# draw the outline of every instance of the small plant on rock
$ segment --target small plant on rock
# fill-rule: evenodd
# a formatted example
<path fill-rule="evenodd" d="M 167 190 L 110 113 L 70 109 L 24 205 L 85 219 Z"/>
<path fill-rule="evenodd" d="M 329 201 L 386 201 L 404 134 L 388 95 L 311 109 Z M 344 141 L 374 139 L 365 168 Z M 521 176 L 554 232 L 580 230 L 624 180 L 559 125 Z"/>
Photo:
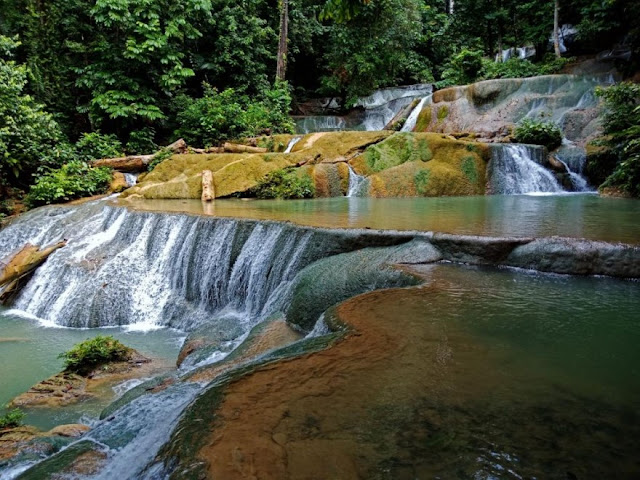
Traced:
<path fill-rule="evenodd" d="M 562 141 L 562 133 L 559 127 L 553 123 L 532 119 L 523 119 L 516 127 L 514 131 L 514 140 L 518 143 L 522 143 L 540 145 L 546 146 L 550 151 L 561 145 Z"/>
<path fill-rule="evenodd" d="M 0 430 L 10 428 L 15 428 L 21 426 L 26 415 L 22 410 L 18 409 L 12 409 L 4 415 L 0 417 Z"/>
<path fill-rule="evenodd" d="M 111 336 L 99 336 L 86 340 L 76 345 L 70 350 L 59 355 L 58 358 L 64 359 L 65 363 L 65 370 L 81 374 L 85 374 L 97 367 L 106 363 L 123 361 L 127 361 L 131 356 L 133 350 Z"/>

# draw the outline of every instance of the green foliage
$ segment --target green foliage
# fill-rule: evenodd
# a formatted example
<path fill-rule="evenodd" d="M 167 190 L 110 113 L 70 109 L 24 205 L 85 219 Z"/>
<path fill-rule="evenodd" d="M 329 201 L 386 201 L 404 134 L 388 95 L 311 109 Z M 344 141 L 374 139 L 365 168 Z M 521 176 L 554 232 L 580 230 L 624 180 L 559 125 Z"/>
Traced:
<path fill-rule="evenodd" d="M 58 357 L 64 359 L 65 363 L 65 370 L 82 374 L 88 373 L 93 369 L 103 364 L 111 362 L 126 361 L 131 357 L 132 350 L 111 336 L 103 336 L 99 335 L 91 339 L 86 340 L 76 345 L 69 351 L 59 354 Z"/>
<path fill-rule="evenodd" d="M 470 83 L 476 80 L 479 76 L 483 66 L 482 56 L 482 52 L 475 50 L 471 50 L 464 48 L 453 56 L 447 64 L 442 74 L 442 80 L 436 83 L 438 88 L 442 88 L 454 85 L 462 85 Z"/>
<path fill-rule="evenodd" d="M 26 204 L 31 207 L 47 204 L 63 202 L 78 198 L 104 193 L 109 186 L 112 176 L 111 169 L 105 167 L 93 168 L 84 162 L 76 160 L 66 164 L 59 169 L 52 170 L 38 177 L 35 184 L 31 188 L 25 199 Z"/>
<path fill-rule="evenodd" d="M 514 140 L 519 143 L 533 144 L 546 146 L 550 151 L 561 145 L 562 141 L 562 133 L 559 127 L 551 122 L 547 122 L 526 118 L 517 125 L 514 131 Z"/>
<path fill-rule="evenodd" d="M 23 66 L 10 59 L 13 51 L 20 45 L 16 40 L 0 35 L 0 186 L 20 186 L 24 187 L 30 183 L 31 177 L 36 171 L 49 167 L 58 167 L 65 161 L 70 159 L 72 152 L 53 116 L 43 110 L 43 106 L 35 102 L 32 97 L 24 93 L 27 83 L 28 70 Z"/>
<path fill-rule="evenodd" d="M 482 79 L 509 78 L 519 78 L 558 73 L 572 59 L 566 58 L 557 58 L 553 55 L 548 55 L 543 62 L 537 64 L 525 59 L 513 57 L 504 62 L 495 62 L 491 60 L 485 59 L 483 63 Z"/>
<path fill-rule="evenodd" d="M 359 96 L 369 94 L 376 88 L 398 84 L 398 79 L 406 79 L 415 82 L 429 81 L 433 78 L 428 58 L 417 53 L 415 49 L 422 40 L 428 25 L 422 22 L 423 4 L 418 0 L 388 0 L 383 2 L 379 1 L 362 6 L 358 15 L 349 22 L 332 25 L 325 41 L 325 51 L 322 60 L 326 67 L 321 79 L 321 86 L 320 90 L 323 94 L 341 97 L 347 105 L 353 104 Z"/>
<path fill-rule="evenodd" d="M 152 158 L 148 165 L 147 170 L 151 171 L 158 165 L 172 156 L 174 152 L 169 149 L 165 148 L 157 152 Z"/>
<path fill-rule="evenodd" d="M 294 125 L 288 114 L 291 100 L 287 85 L 283 83 L 263 92 L 259 100 L 251 101 L 248 96 L 238 94 L 234 89 L 227 89 L 221 92 L 205 84 L 204 96 L 195 100 L 183 97 L 181 101 L 187 106 L 176 116 L 180 127 L 176 133 L 190 144 L 194 145 L 211 146 L 228 139 L 259 135 L 263 133 L 292 133 Z"/>
<path fill-rule="evenodd" d="M 146 127 L 142 129 L 130 132 L 128 141 L 125 149 L 128 155 L 137 155 L 148 154 L 156 151 L 158 146 L 154 143 L 155 131 L 152 127 Z"/>
<path fill-rule="evenodd" d="M 26 414 L 21 410 L 17 408 L 11 410 L 4 415 L 0 417 L 0 430 L 5 429 L 18 427 L 23 424 L 23 420 Z"/>
<path fill-rule="evenodd" d="M 295 170 L 282 169 L 269 173 L 252 189 L 251 193 L 257 197 L 263 199 L 271 199 L 275 198 L 284 199 L 295 199 L 312 198 L 315 194 L 315 186 L 309 176 L 299 176 Z"/>
<path fill-rule="evenodd" d="M 607 136 L 602 142 L 617 156 L 618 162 L 613 171 L 602 186 L 617 188 L 635 197 L 640 197 L 640 85 L 624 82 L 605 89 L 599 88 L 595 93 L 604 99 L 606 110 L 602 120 L 604 131 Z"/>
<path fill-rule="evenodd" d="M 82 161 L 88 162 L 95 159 L 112 158 L 119 157 L 123 155 L 122 145 L 115 135 L 105 135 L 98 132 L 83 133 L 75 145 L 77 153 L 77 158 Z"/>

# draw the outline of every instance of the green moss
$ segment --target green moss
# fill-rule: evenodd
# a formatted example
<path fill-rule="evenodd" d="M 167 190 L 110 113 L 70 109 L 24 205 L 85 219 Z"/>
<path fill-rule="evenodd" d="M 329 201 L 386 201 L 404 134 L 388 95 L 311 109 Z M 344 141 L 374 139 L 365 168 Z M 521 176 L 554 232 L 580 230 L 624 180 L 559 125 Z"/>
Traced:
<path fill-rule="evenodd" d="M 445 120 L 449 113 L 449 109 L 448 105 L 443 105 L 439 107 L 437 114 L 438 124 L 442 123 Z"/>
<path fill-rule="evenodd" d="M 472 143 L 467 143 L 465 147 L 467 151 L 472 152 L 478 153 L 478 149 L 476 145 Z"/>
<path fill-rule="evenodd" d="M 416 126 L 414 130 L 417 132 L 424 132 L 428 131 L 432 118 L 432 110 L 430 105 L 425 106 L 419 114 L 416 122 Z"/>
<path fill-rule="evenodd" d="M 421 170 L 415 174 L 414 179 L 415 184 L 417 192 L 421 195 L 425 195 L 427 191 L 428 182 L 429 182 L 430 171 L 425 169 L 426 170 Z"/>
<path fill-rule="evenodd" d="M 428 147 L 427 141 L 423 139 L 422 143 L 418 141 L 414 135 L 409 133 L 398 133 L 379 143 L 369 147 L 365 152 L 366 163 L 370 173 L 376 173 L 402 164 L 411 161 L 419 160 L 428 161 L 431 157 L 431 153 Z"/>
<path fill-rule="evenodd" d="M 467 179 L 473 184 L 477 183 L 478 178 L 478 174 L 475 162 L 475 158 L 471 156 L 466 156 L 468 157 L 463 158 L 461 166 L 462 171 Z"/>
<path fill-rule="evenodd" d="M 429 148 L 427 139 L 422 138 L 417 141 L 419 158 L 424 162 L 426 162 L 432 159 L 433 155 L 432 151 Z"/>

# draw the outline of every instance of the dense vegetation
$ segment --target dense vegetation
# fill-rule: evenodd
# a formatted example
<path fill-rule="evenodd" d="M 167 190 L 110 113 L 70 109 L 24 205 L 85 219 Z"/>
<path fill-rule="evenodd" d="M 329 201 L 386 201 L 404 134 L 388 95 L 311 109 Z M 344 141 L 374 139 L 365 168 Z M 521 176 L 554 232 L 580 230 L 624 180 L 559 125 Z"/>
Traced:
<path fill-rule="evenodd" d="M 0 0 L 0 201 L 16 191 L 27 191 L 35 177 L 48 176 L 73 160 L 88 161 L 99 153 L 150 153 L 180 135 L 196 146 L 208 146 L 236 136 L 290 131 L 292 126 L 288 113 L 299 102 L 318 95 L 334 96 L 347 105 L 378 87 L 419 82 L 436 82 L 441 86 L 487 78 L 552 73 L 561 68 L 564 60 L 546 57 L 550 50 L 549 36 L 553 28 L 554 1 L 546 0 L 295 0 L 287 0 L 289 17 L 286 82 L 275 82 L 280 16 L 276 3 L 261 0 L 53 0 Z M 632 0 L 560 2 L 560 23 L 576 24 L 578 35 L 571 54 L 594 53 L 606 47 L 605 38 L 612 44 L 625 41 L 636 54 L 638 49 L 640 4 Z M 504 48 L 535 45 L 537 56 L 529 60 L 512 59 L 502 64 L 490 60 Z"/>
<path fill-rule="evenodd" d="M 597 142 L 604 148 L 590 160 L 589 168 L 598 171 L 604 171 L 608 176 L 601 187 L 618 189 L 627 194 L 636 197 L 640 197 L 640 84 L 622 83 L 605 89 L 598 89 L 597 94 L 604 98 L 606 112 L 603 118 L 603 122 L 605 137 Z"/>
<path fill-rule="evenodd" d="M 86 340 L 76 345 L 70 350 L 59 355 L 65 362 L 65 370 L 82 374 L 86 374 L 96 367 L 109 362 L 126 361 L 131 357 L 132 350 L 111 336 L 103 336 L 99 335 L 91 339 Z"/>

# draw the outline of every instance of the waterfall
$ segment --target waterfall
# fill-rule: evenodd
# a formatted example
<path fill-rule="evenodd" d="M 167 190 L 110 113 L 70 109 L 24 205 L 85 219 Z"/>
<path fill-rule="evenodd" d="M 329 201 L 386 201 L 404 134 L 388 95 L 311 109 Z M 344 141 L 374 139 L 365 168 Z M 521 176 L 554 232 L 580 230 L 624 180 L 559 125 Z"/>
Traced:
<path fill-rule="evenodd" d="M 431 95 L 426 95 L 428 96 L 423 97 L 416 107 L 412 110 L 410 114 L 407 118 L 401 130 L 403 132 L 412 132 L 416 125 L 419 115 L 423 108 L 425 104 L 431 97 Z"/>
<path fill-rule="evenodd" d="M 128 187 L 131 187 L 137 184 L 139 174 L 128 173 L 124 173 L 125 180 Z"/>
<path fill-rule="evenodd" d="M 291 152 L 293 148 L 302 138 L 301 136 L 297 136 L 290 140 L 290 141 L 284 153 L 291 153 Z"/>
<path fill-rule="evenodd" d="M 56 325 L 78 327 L 129 325 L 141 329 L 169 326 L 189 330 L 209 321 L 217 315 L 232 316 L 242 323 L 253 324 L 270 313 L 267 308 L 278 304 L 272 295 L 277 296 L 303 265 L 302 260 L 311 232 L 273 223 L 240 222 L 230 219 L 135 212 L 98 202 L 76 207 L 48 207 L 28 213 L 0 232 L 0 251 L 18 251 L 26 242 L 45 245 L 67 238 L 67 246 L 55 252 L 26 285 L 15 302 L 16 308 Z"/>
<path fill-rule="evenodd" d="M 367 187 L 368 182 L 366 177 L 356 174 L 352 167 L 347 163 L 349 170 L 349 180 L 348 191 L 346 196 L 349 197 L 366 196 L 366 190 L 362 191 Z"/>
<path fill-rule="evenodd" d="M 301 133 L 306 133 L 324 131 L 351 130 L 361 130 L 372 131 L 383 130 L 401 110 L 411 104 L 414 99 L 423 97 L 432 93 L 432 84 L 418 84 L 409 86 L 381 89 L 366 97 L 361 98 L 354 104 L 357 109 L 344 116 L 318 115 L 304 116 L 296 118 L 296 132 Z"/>
<path fill-rule="evenodd" d="M 494 194 L 554 193 L 563 191 L 552 173 L 540 165 L 545 150 L 541 147 L 516 144 L 508 145 L 494 145 L 492 149 L 492 156 L 489 166 L 489 190 Z"/>

